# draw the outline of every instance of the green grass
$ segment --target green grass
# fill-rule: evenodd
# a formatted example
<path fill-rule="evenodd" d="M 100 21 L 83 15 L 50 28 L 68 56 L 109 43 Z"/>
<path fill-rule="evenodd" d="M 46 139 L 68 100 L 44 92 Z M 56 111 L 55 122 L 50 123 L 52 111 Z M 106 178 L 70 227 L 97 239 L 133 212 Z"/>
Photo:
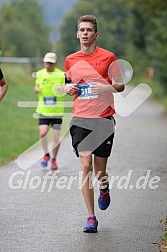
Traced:
<path fill-rule="evenodd" d="M 167 249 L 167 215 L 166 217 L 163 222 L 164 222 L 164 232 L 161 243 L 160 242 L 160 247 L 163 248 Z"/>
<path fill-rule="evenodd" d="M 38 125 L 38 120 L 33 118 L 33 113 L 35 112 L 35 108 L 19 108 L 16 104 L 20 101 L 36 101 L 37 97 L 33 91 L 34 87 L 34 80 L 31 75 L 31 69 L 26 66 L 3 64 L 1 67 L 8 82 L 9 86 L 8 90 L 4 98 L 0 104 L 0 165 L 5 163 L 16 158 L 17 156 L 30 147 L 39 140 Z M 69 123 L 71 116 L 70 112 L 71 110 L 69 107 L 67 110 L 68 114 L 65 115 L 63 124 L 62 133 L 68 131 Z M 65 99 L 71 99 L 67 95 Z"/>
<path fill-rule="evenodd" d="M 30 146 L 33 142 L 37 141 L 38 137 L 38 133 L 37 122 L 33 119 L 32 115 L 35 110 L 32 108 L 20 108 L 16 105 L 18 101 L 31 100 L 35 100 L 36 98 L 33 92 L 34 81 L 31 75 L 31 70 L 27 67 L 22 67 L 15 65 L 3 65 L 2 68 L 9 85 L 7 93 L 0 105 L 1 122 L 0 125 L 0 150 L 1 148 L 0 163 L 1 165 L 6 162 L 17 157 L 21 152 Z"/>

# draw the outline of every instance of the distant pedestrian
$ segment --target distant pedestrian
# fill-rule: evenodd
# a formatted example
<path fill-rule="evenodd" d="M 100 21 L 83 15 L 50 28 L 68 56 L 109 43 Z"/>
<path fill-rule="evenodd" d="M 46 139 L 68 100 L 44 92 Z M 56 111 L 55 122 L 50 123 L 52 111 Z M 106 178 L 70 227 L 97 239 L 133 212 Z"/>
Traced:
<path fill-rule="evenodd" d="M 43 60 L 44 64 L 44 68 L 38 71 L 36 77 L 34 92 L 38 94 L 38 105 L 36 111 L 39 116 L 39 132 L 42 146 L 44 153 L 41 163 L 41 167 L 46 167 L 50 158 L 50 155 L 48 151 L 48 145 L 47 134 L 49 130 L 49 126 L 52 125 L 53 137 L 53 148 L 51 162 L 51 169 L 58 170 L 57 162 L 56 160 L 60 144 L 59 141 L 60 136 L 60 132 L 64 110 L 63 100 L 63 96 L 65 81 L 65 77 L 64 72 L 56 67 L 57 57 L 56 53 L 51 52 L 47 52 Z"/>
<path fill-rule="evenodd" d="M 67 84 L 65 87 L 67 94 L 74 95 L 73 116 L 70 131 L 72 138 L 72 144 L 77 156 L 79 157 L 82 169 L 82 190 L 88 213 L 87 223 L 84 228 L 84 232 L 93 233 L 97 231 L 98 222 L 95 215 L 94 206 L 94 193 L 90 174 L 92 174 L 94 167 L 94 172 L 100 183 L 100 195 L 98 199 L 98 203 L 101 210 L 107 209 L 110 203 L 109 184 L 108 174 L 106 171 L 107 160 L 111 153 L 114 135 L 115 120 L 113 116 L 115 114 L 113 93 L 122 92 L 124 89 L 121 72 L 116 63 L 112 69 L 112 63 L 116 61 L 116 56 L 111 52 L 97 46 L 96 45 L 96 40 L 100 34 L 97 31 L 97 18 L 91 15 L 86 15 L 79 18 L 78 25 L 77 38 L 79 38 L 81 50 L 74 53 L 68 56 L 65 61 L 65 65 L 66 77 L 71 84 Z M 115 80 L 115 84 L 112 83 L 110 74 L 112 74 Z"/>
<path fill-rule="evenodd" d="M 0 102 L 2 100 L 6 93 L 8 88 L 8 84 L 4 77 L 2 70 L 0 68 Z"/>

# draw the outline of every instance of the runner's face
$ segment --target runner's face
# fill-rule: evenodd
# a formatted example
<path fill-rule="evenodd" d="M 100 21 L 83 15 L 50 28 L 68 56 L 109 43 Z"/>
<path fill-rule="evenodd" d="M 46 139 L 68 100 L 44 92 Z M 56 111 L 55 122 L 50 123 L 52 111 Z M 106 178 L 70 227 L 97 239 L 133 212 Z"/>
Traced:
<path fill-rule="evenodd" d="M 46 67 L 47 72 L 51 72 L 54 71 L 55 67 L 55 64 L 53 63 L 45 62 L 44 65 L 45 69 Z"/>
<path fill-rule="evenodd" d="M 98 36 L 99 35 L 95 32 L 93 24 L 89 22 L 81 22 L 79 25 L 77 33 L 77 37 L 80 39 L 80 43 L 84 45 L 89 45 L 93 44 L 96 39 Z"/>

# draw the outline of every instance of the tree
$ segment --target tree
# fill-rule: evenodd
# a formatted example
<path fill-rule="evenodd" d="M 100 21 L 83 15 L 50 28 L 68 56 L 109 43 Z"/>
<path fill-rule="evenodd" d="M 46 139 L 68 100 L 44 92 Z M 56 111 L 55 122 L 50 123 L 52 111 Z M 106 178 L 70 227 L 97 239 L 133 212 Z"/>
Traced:
<path fill-rule="evenodd" d="M 167 23 L 167 1 L 155 0 L 136 0 L 135 2 L 132 0 L 126 0 L 126 4 L 127 2 L 133 13 L 134 27 L 134 32 L 132 32 L 133 36 L 133 43 L 137 49 L 143 53 L 148 60 L 149 64 L 155 68 L 156 76 L 160 83 L 164 85 L 167 91 L 167 46 L 166 48 L 167 42 L 167 29 L 166 31 Z M 123 3 L 125 3 L 125 0 L 122 0 Z"/>
<path fill-rule="evenodd" d="M 97 44 L 109 50 L 114 51 L 117 56 L 126 55 L 126 45 L 128 41 L 130 22 L 129 24 L 130 15 L 125 5 L 123 9 L 120 0 L 107 0 L 102 3 L 101 0 L 95 0 L 91 1 L 87 0 L 79 0 L 72 11 L 66 15 L 64 20 L 60 28 L 60 36 L 61 38 L 58 44 L 58 49 L 61 55 L 65 56 L 72 52 L 77 50 L 79 45 L 75 36 L 75 32 L 77 31 L 77 21 L 80 16 L 87 14 L 91 14 L 96 16 L 98 20 L 100 36 L 97 41 Z"/>
<path fill-rule="evenodd" d="M 50 31 L 48 26 L 44 22 L 43 15 L 43 11 L 41 7 L 36 0 L 11 0 L 10 2 L 1 8 L 0 13 L 1 18 L 0 19 L 1 30 L 0 43 L 0 48 L 3 52 L 3 56 L 13 56 L 32 57 L 36 56 L 36 52 L 39 51 L 43 54 L 50 49 L 49 34 Z"/>
<path fill-rule="evenodd" d="M 155 68 L 156 76 L 161 83 L 167 88 L 167 50 L 166 46 L 167 42 L 167 0 L 162 1 L 160 0 L 135 0 L 137 1 L 129 0 L 106 0 L 102 2 L 99 0 L 78 0 L 77 4 L 74 7 L 73 11 L 66 16 L 60 28 L 60 40 L 58 44 L 58 49 L 59 53 L 63 58 L 74 51 L 78 50 L 79 44 L 75 36 L 77 21 L 80 15 L 91 14 L 96 16 L 99 22 L 99 28 L 100 36 L 97 41 L 97 45 L 101 46 L 115 53 L 119 58 L 122 57 L 126 58 L 132 64 L 136 74 L 140 75 L 145 72 L 145 68 L 148 66 L 152 66 Z"/>
<path fill-rule="evenodd" d="M 156 69 L 156 73 L 157 77 L 160 81 L 166 88 L 167 91 L 167 29 L 166 31 L 167 23 L 167 11 L 163 11 L 154 17 L 151 21 L 151 32 L 147 37 L 147 52 L 153 67 Z"/>

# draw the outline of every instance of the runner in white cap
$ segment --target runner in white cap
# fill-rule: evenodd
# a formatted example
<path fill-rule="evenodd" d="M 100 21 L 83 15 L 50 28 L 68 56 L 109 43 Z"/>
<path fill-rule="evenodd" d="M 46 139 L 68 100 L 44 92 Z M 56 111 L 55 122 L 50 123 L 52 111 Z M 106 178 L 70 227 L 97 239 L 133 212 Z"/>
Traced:
<path fill-rule="evenodd" d="M 56 69 L 57 55 L 52 52 L 47 52 L 43 60 L 44 64 L 44 68 L 38 71 L 36 76 L 35 87 L 34 89 L 35 93 L 38 93 L 38 105 L 36 111 L 39 117 L 39 132 L 42 146 L 44 153 L 41 163 L 41 167 L 46 167 L 50 158 L 50 155 L 48 151 L 48 147 L 47 134 L 49 130 L 49 126 L 51 125 L 53 130 L 53 147 L 51 163 L 51 169 L 58 169 L 56 159 L 59 147 L 59 143 L 60 131 L 62 122 L 62 118 L 64 111 L 63 100 L 63 93 L 65 82 L 65 77 L 64 72 L 57 68 Z"/>

